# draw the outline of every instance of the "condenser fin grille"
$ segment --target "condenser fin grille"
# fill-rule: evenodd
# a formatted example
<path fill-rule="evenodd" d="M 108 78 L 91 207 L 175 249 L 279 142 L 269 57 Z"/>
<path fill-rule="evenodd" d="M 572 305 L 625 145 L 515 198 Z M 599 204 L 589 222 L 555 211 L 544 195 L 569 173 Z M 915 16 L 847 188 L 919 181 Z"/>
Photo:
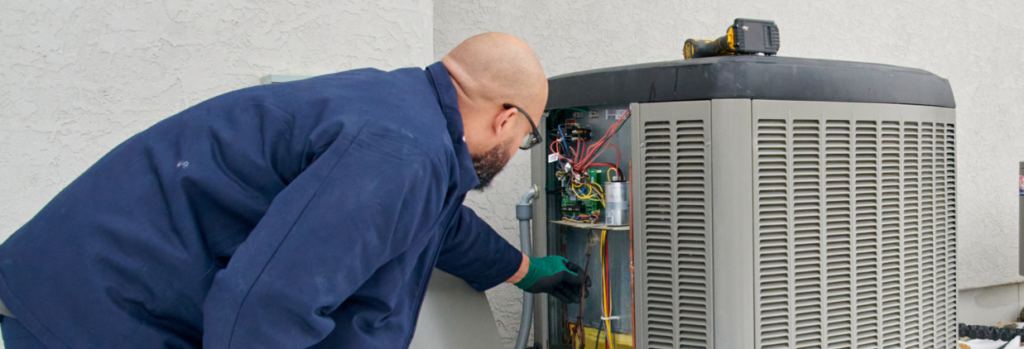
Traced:
<path fill-rule="evenodd" d="M 660 119 L 641 118 L 641 173 L 643 179 L 641 236 L 644 282 L 641 286 L 646 314 L 641 325 L 645 327 L 646 337 L 637 340 L 649 349 L 712 348 L 711 309 L 710 242 L 711 220 L 709 114 L 693 119 L 673 117 L 671 113 L 658 113 Z"/>
<path fill-rule="evenodd" d="M 955 147 L 954 124 L 907 116 L 862 118 L 823 115 L 816 118 L 754 114 L 755 248 L 755 341 L 760 348 L 952 348 L 956 344 L 955 235 Z"/>

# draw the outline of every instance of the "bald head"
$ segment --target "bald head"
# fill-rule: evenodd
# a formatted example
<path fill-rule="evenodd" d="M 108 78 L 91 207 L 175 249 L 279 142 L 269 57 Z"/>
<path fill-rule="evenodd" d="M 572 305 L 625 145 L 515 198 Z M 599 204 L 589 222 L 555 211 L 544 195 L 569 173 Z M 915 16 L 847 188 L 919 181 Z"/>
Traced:
<path fill-rule="evenodd" d="M 457 92 L 459 108 L 462 117 L 466 143 L 473 158 L 474 165 L 483 187 L 504 167 L 533 128 L 530 123 L 538 124 L 547 100 L 548 86 L 543 69 L 535 53 L 524 41 L 512 35 L 501 33 L 486 33 L 471 37 L 457 46 L 441 60 L 447 69 Z M 505 108 L 506 104 L 518 107 L 528 113 L 521 113 L 517 108 Z"/>
<path fill-rule="evenodd" d="M 494 104 L 510 103 L 527 109 L 537 109 L 542 110 L 547 98 L 547 81 L 541 64 L 533 50 L 522 40 L 512 35 L 501 33 L 485 33 L 471 37 L 460 44 L 441 59 L 453 78 L 469 100 L 476 102 L 488 102 Z"/>

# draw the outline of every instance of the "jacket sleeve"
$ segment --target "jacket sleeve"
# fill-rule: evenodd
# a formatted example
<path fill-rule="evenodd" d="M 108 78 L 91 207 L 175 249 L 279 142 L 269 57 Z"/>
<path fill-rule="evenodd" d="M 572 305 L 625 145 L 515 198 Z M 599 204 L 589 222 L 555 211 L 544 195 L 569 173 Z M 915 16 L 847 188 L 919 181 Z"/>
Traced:
<path fill-rule="evenodd" d="M 461 206 L 450 227 L 442 247 L 436 267 L 441 270 L 461 278 L 467 282 L 470 286 L 479 291 L 487 290 L 507 280 L 518 271 L 522 261 L 522 253 L 510 244 L 485 222 L 475 214 L 473 210 L 465 206 Z"/>
<path fill-rule="evenodd" d="M 409 248 L 425 242 L 436 229 L 441 212 L 447 187 L 447 174 L 436 159 L 428 156 L 412 142 L 387 142 L 388 137 L 397 137 L 392 133 L 368 134 L 368 126 L 362 128 L 358 137 L 344 134 L 280 193 L 274 199 L 265 215 L 235 253 L 226 268 L 216 274 L 204 305 L 204 328 L 203 347 L 209 348 L 306 348 L 319 342 L 334 329 L 335 324 L 330 314 L 372 276 L 377 269 Z"/>

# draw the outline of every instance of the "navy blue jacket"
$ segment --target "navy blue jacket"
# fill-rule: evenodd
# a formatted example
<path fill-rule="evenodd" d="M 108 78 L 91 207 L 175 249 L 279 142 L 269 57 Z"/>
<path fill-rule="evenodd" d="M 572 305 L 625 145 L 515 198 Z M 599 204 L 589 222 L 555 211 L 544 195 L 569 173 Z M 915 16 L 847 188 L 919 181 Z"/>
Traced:
<path fill-rule="evenodd" d="M 521 254 L 463 204 L 464 195 L 479 183 L 464 139 L 456 92 L 445 67 L 438 62 L 425 70 L 413 68 L 384 72 L 371 69 L 354 70 L 296 82 L 243 89 L 212 98 L 163 121 L 119 145 L 58 194 L 48 205 L 0 246 L 0 299 L 29 331 L 50 348 L 407 348 L 431 271 L 435 267 L 460 277 L 481 291 L 510 278 L 520 266 Z"/>

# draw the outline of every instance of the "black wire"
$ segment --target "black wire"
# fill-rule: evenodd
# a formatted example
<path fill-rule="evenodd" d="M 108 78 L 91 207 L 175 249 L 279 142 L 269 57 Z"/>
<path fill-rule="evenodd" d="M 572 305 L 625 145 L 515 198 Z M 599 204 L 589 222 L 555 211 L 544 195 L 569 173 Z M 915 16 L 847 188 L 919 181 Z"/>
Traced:
<path fill-rule="evenodd" d="M 602 337 L 601 334 L 604 327 L 604 321 L 600 321 L 600 324 L 598 329 L 597 336 L 595 342 L 595 349 L 599 349 L 601 348 L 599 344 Z"/>
<path fill-rule="evenodd" d="M 581 290 L 585 292 L 586 286 L 586 280 L 589 280 L 589 273 L 590 259 L 592 252 L 593 243 L 592 232 L 587 234 L 588 243 L 584 269 L 584 283 L 581 287 Z M 585 299 L 580 299 L 580 308 L 578 316 L 576 320 L 577 327 L 582 335 L 583 340 L 582 340 L 578 348 L 585 349 L 585 338 L 586 340 L 585 330 L 583 324 L 583 320 L 585 305 Z"/>

